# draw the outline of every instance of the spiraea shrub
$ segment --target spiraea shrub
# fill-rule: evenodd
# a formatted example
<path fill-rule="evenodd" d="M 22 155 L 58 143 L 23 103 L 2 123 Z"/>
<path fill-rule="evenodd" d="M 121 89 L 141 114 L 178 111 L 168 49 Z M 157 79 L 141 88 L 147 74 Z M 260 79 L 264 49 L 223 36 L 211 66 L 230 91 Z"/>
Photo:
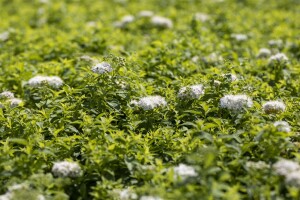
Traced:
<path fill-rule="evenodd" d="M 300 34 L 300 2 L 296 0 L 189 0 L 182 1 L 139 0 L 0 0 L 0 182 L 0 199 L 10 200 L 91 199 L 133 200 L 212 199 L 300 199 L 300 170 L 300 122 L 300 63 Z"/>

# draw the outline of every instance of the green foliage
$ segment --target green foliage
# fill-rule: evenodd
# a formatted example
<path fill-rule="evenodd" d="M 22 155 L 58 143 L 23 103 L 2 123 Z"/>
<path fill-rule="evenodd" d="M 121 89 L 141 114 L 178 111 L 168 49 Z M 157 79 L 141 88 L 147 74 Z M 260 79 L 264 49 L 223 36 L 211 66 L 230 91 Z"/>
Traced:
<path fill-rule="evenodd" d="M 300 79 L 299 4 L 298 0 L 210 0 L 163 1 L 159 0 L 116 0 L 112 1 L 80 0 L 50 0 L 46 1 L 0 0 L 0 27 L 0 92 L 9 90 L 25 103 L 12 108 L 7 100 L 0 98 L 0 168 L 1 194 L 11 194 L 13 199 L 41 199 L 41 194 L 46 199 L 120 199 L 119 192 L 127 188 L 139 198 L 147 195 L 170 199 L 300 199 L 299 188 L 285 183 L 284 178 L 276 174 L 272 166 L 281 157 L 299 162 Z M 253 99 L 253 107 L 236 113 L 220 107 L 220 99 L 226 94 L 246 94 Z M 74 178 L 52 176 L 51 171 L 54 163 L 64 160 L 77 162 L 82 170 L 82 176 Z M 151 95 L 160 95 L 166 99 L 167 105 L 148 110 L 132 105 L 132 101 Z M 30 87 L 28 80 L 36 75 L 59 76 L 64 82 L 63 86 L 56 89 L 47 84 L 37 87 Z M 177 95 L 181 87 L 203 83 L 206 92 L 197 99 L 180 99 Z M 142 18 L 137 15 L 141 10 L 151 10 L 157 15 L 167 17 L 173 21 L 173 28 L 156 27 L 149 18 Z M 287 107 L 286 112 L 275 114 L 265 114 L 261 105 L 268 100 L 282 100 Z M 269 48 L 272 55 L 282 52 L 289 58 L 288 62 L 272 62 L 256 57 L 260 48 Z M 195 168 L 197 176 L 176 178 L 175 167 L 182 163 Z M 92 65 L 104 61 L 110 63 L 113 69 L 112 73 L 96 74 L 91 71 Z M 288 122 L 293 130 L 288 133 L 280 131 L 271 124 L 280 120 Z M 133 15 L 135 20 L 119 28 L 112 25 L 126 15 Z M 263 161 L 270 168 L 251 170 L 246 166 L 250 162 Z M 234 39 L 233 34 L 246 34 L 247 40 Z M 208 14 L 207 20 L 198 20 L 197 12 Z M 21 189 L 10 191 L 11 186 L 23 184 Z M 232 81 L 232 75 L 236 75 L 238 79 Z M 274 39 L 274 44 L 267 42 Z"/>

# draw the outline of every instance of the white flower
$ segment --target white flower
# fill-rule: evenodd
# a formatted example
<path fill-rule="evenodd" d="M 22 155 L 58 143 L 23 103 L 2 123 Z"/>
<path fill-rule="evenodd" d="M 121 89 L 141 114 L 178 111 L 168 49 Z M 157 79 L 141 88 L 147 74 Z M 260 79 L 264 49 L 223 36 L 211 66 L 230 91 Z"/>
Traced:
<path fill-rule="evenodd" d="M 50 76 L 52 77 L 48 77 L 48 85 L 54 88 L 58 88 L 63 85 L 63 82 L 61 78 L 57 76 Z"/>
<path fill-rule="evenodd" d="M 74 162 L 63 161 L 59 162 L 55 162 L 52 168 L 52 172 L 55 176 L 62 177 L 79 177 L 81 174 L 81 170 L 80 166 L 76 163 Z"/>
<path fill-rule="evenodd" d="M 127 188 L 128 189 L 120 190 L 122 191 L 117 191 L 117 192 L 119 195 L 119 199 L 122 200 L 129 200 L 136 199 L 138 198 L 137 194 L 132 192 L 131 190 Z"/>
<path fill-rule="evenodd" d="M 209 63 L 217 63 L 223 61 L 223 57 L 219 55 L 216 53 L 212 53 L 207 56 L 203 58 L 204 62 Z"/>
<path fill-rule="evenodd" d="M 113 71 L 113 69 L 109 63 L 105 62 L 100 62 L 102 63 L 99 63 L 94 66 L 93 66 L 91 70 L 95 73 L 100 74 L 108 73 Z"/>
<path fill-rule="evenodd" d="M 24 183 L 20 183 L 22 184 L 16 184 L 9 187 L 8 188 L 8 192 L 13 192 L 19 190 L 25 189 L 29 189 L 29 185 Z"/>
<path fill-rule="evenodd" d="M 123 17 L 122 18 L 120 21 L 114 22 L 114 23 L 113 25 L 118 28 L 123 28 L 130 23 L 131 23 L 135 20 L 134 16 L 130 15 L 127 15 Z"/>
<path fill-rule="evenodd" d="M 142 200 L 163 200 L 159 197 L 151 196 L 143 196 L 139 199 Z"/>
<path fill-rule="evenodd" d="M 194 17 L 195 20 L 198 21 L 205 22 L 210 19 L 210 16 L 204 13 L 196 13 Z"/>
<path fill-rule="evenodd" d="M 244 34 L 231 34 L 231 37 L 235 39 L 237 41 L 246 41 L 248 38 L 248 36 Z"/>
<path fill-rule="evenodd" d="M 282 159 L 278 161 L 273 165 L 273 167 L 274 169 L 277 174 L 284 176 L 286 176 L 292 172 L 297 171 L 300 169 L 300 167 L 298 163 L 290 160 Z"/>
<path fill-rule="evenodd" d="M 122 16 L 121 22 L 125 24 L 127 24 L 133 22 L 135 19 L 135 17 L 131 15 L 127 15 L 123 17 Z"/>
<path fill-rule="evenodd" d="M 46 198 L 44 197 L 45 196 L 40 194 L 37 196 L 37 200 L 46 200 Z"/>
<path fill-rule="evenodd" d="M 278 53 L 274 55 L 269 58 L 269 62 L 270 64 L 274 63 L 287 62 L 289 60 L 285 54 L 283 53 Z"/>
<path fill-rule="evenodd" d="M 263 161 L 253 162 L 254 161 L 249 161 L 246 163 L 246 167 L 249 169 L 254 170 L 260 170 L 269 168 L 269 165 L 267 164 Z"/>
<path fill-rule="evenodd" d="M 41 76 L 39 75 L 32 78 L 28 81 L 28 85 L 32 87 L 39 87 L 43 85 L 48 84 L 50 87 L 57 88 L 61 87 L 63 85 L 63 81 L 60 77 L 56 76 Z"/>
<path fill-rule="evenodd" d="M 248 108 L 252 107 L 253 103 L 251 99 L 246 95 L 226 95 L 220 99 L 220 105 L 222 108 L 226 108 L 233 111 L 239 111 L 243 109 L 244 108 Z"/>
<path fill-rule="evenodd" d="M 139 17 L 144 18 L 149 18 L 153 16 L 155 14 L 151 11 L 145 10 L 141 11 L 138 13 L 138 15 Z"/>
<path fill-rule="evenodd" d="M 167 105 L 167 103 L 163 97 L 159 96 L 147 96 L 142 98 L 138 101 L 137 102 L 133 101 L 131 103 L 136 105 L 140 107 L 145 110 L 151 110 L 157 107 L 162 107 Z"/>
<path fill-rule="evenodd" d="M 197 99 L 202 95 L 204 94 L 204 89 L 202 84 L 197 84 L 199 85 L 194 85 L 186 87 L 184 87 L 179 90 L 178 97 L 180 98 L 184 98 Z"/>
<path fill-rule="evenodd" d="M 289 123 L 284 121 L 277 121 L 273 124 L 277 129 L 278 131 L 285 132 L 290 132 L 291 130 Z"/>
<path fill-rule="evenodd" d="M 213 83 L 215 87 L 219 87 L 221 84 L 221 82 L 217 80 L 213 80 L 215 81 Z"/>
<path fill-rule="evenodd" d="M 50 0 L 39 0 L 40 3 L 44 3 L 45 4 L 50 3 Z"/>
<path fill-rule="evenodd" d="M 185 179 L 189 177 L 194 177 L 198 176 L 197 172 L 195 170 L 192 166 L 190 166 L 183 164 L 179 164 L 179 166 L 175 167 L 174 168 L 174 177 L 176 178 L 180 177 L 181 179 Z"/>
<path fill-rule="evenodd" d="M 227 74 L 224 74 L 221 76 L 225 77 L 229 77 L 230 81 L 232 82 L 238 80 L 237 76 L 233 74 L 229 74 L 231 73 Z"/>
<path fill-rule="evenodd" d="M 10 35 L 9 31 L 5 31 L 7 32 L 0 33 L 0 41 L 7 41 L 9 39 Z"/>
<path fill-rule="evenodd" d="M 97 27 L 97 22 L 95 21 L 88 21 L 86 24 L 87 27 L 91 27 L 92 28 Z"/>
<path fill-rule="evenodd" d="M 288 184 L 295 185 L 293 186 L 298 186 L 299 188 L 300 184 L 300 170 L 296 170 L 298 171 L 293 171 L 290 173 L 286 174 L 285 178 L 285 182 Z"/>
<path fill-rule="evenodd" d="M 169 19 L 164 17 L 158 16 L 153 16 L 151 19 L 151 23 L 156 26 L 158 27 L 165 28 L 172 28 L 173 26 L 173 22 Z"/>
<path fill-rule="evenodd" d="M 283 41 L 279 39 L 280 40 L 269 40 L 268 43 L 271 47 L 281 47 L 283 45 Z"/>
<path fill-rule="evenodd" d="M 284 111 L 286 107 L 284 103 L 279 101 L 269 101 L 263 104 L 263 108 L 264 112 L 268 114 L 275 113 L 279 113 Z"/>
<path fill-rule="evenodd" d="M 12 200 L 13 198 L 13 194 L 12 194 L 8 192 L 2 195 L 0 195 L 0 200 Z"/>
<path fill-rule="evenodd" d="M 5 99 L 9 99 L 14 98 L 14 94 L 12 92 L 8 91 L 3 91 L 5 92 L 0 93 L 0 98 Z"/>
<path fill-rule="evenodd" d="M 265 48 L 261 48 L 258 53 L 257 56 L 257 58 L 266 58 L 270 56 L 271 55 L 271 51 L 269 49 Z"/>
<path fill-rule="evenodd" d="M 21 99 L 15 98 L 11 98 L 13 99 L 9 99 L 11 109 L 12 108 L 19 106 L 23 104 L 23 101 Z"/>

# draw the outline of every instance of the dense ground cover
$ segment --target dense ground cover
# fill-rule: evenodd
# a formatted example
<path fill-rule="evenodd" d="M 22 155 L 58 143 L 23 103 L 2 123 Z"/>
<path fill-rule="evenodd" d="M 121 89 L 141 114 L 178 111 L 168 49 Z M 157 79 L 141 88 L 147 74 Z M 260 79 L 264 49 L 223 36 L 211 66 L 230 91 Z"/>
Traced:
<path fill-rule="evenodd" d="M 298 0 L 165 0 L 116 0 L 112 1 L 80 0 L 0 0 L 0 181 L 0 199 L 211 199 L 300 199 L 300 142 L 299 130 L 300 108 L 300 64 L 300 4 Z"/>

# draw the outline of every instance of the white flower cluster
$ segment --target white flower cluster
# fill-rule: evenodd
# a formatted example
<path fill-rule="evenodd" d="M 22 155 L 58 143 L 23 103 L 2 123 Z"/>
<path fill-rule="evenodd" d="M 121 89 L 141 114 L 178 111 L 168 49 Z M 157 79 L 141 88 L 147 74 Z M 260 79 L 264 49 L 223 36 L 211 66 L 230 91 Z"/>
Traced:
<path fill-rule="evenodd" d="M 171 28 L 173 27 L 173 23 L 172 20 L 169 19 L 164 17 L 158 16 L 153 16 L 151 19 L 151 23 L 155 26 L 162 28 Z"/>
<path fill-rule="evenodd" d="M 248 36 L 244 34 L 231 34 L 231 38 L 235 39 L 237 41 L 241 42 L 242 41 L 246 41 L 248 38 Z"/>
<path fill-rule="evenodd" d="M 130 189 L 127 188 L 127 189 L 120 190 L 114 191 L 118 194 L 119 198 L 117 199 L 124 200 L 130 200 L 137 199 L 138 197 L 138 195 L 130 190 Z"/>
<path fill-rule="evenodd" d="M 91 70 L 95 73 L 99 74 L 103 74 L 108 73 L 113 71 L 113 69 L 109 63 L 105 62 L 100 62 L 102 63 L 99 63 L 93 66 Z"/>
<path fill-rule="evenodd" d="M 54 163 L 53 167 L 52 168 L 52 172 L 55 176 L 62 177 L 72 177 L 72 178 L 81 176 L 81 171 L 82 173 L 80 166 L 76 163 L 75 162 L 61 161 L 62 162 L 58 162 Z"/>
<path fill-rule="evenodd" d="M 0 94 L 0 99 L 5 99 L 7 103 L 8 101 L 9 103 L 11 108 L 13 108 L 19 106 L 23 104 L 23 101 L 21 99 L 17 98 L 15 98 L 13 93 L 9 91 L 5 91 L 1 93 Z M 3 108 L 4 106 L 4 105 L 0 103 L 0 108 Z"/>
<path fill-rule="evenodd" d="M 7 32 L 0 33 L 0 41 L 4 41 L 3 42 L 8 40 L 10 36 L 10 35 L 9 31 L 5 31 Z"/>
<path fill-rule="evenodd" d="M 163 200 L 159 197 L 155 196 L 143 196 L 139 199 L 142 200 Z"/>
<path fill-rule="evenodd" d="M 139 17 L 142 18 L 149 18 L 153 16 L 155 14 L 151 11 L 147 10 L 142 10 L 144 11 L 140 11 L 138 14 Z"/>
<path fill-rule="evenodd" d="M 281 47 L 283 45 L 283 41 L 279 39 L 280 40 L 269 40 L 268 42 L 269 46 L 274 47 Z"/>
<path fill-rule="evenodd" d="M 274 169 L 277 174 L 285 177 L 285 182 L 288 184 L 294 185 L 299 187 L 300 185 L 300 165 L 296 162 L 284 159 L 277 161 L 273 166 Z"/>
<path fill-rule="evenodd" d="M 176 167 L 174 167 L 174 178 L 176 179 L 180 177 L 180 178 L 184 180 L 190 177 L 194 177 L 198 176 L 197 172 L 195 170 L 192 166 L 189 166 L 184 164 L 180 164 Z"/>
<path fill-rule="evenodd" d="M 25 183 L 21 183 L 23 184 L 16 184 L 9 187 L 8 186 L 8 190 L 5 194 L 1 195 L 0 196 L 0 200 L 11 200 L 15 199 L 14 194 L 16 192 L 20 190 L 27 190 L 27 191 L 31 189 L 29 185 Z M 42 194 L 38 194 L 40 195 L 37 195 L 35 199 L 38 200 L 45 200 L 45 198 Z"/>
<path fill-rule="evenodd" d="M 135 18 L 135 17 L 131 15 L 127 15 L 123 17 L 122 18 L 120 21 L 114 22 L 114 23 L 113 25 L 118 28 L 123 28 L 127 26 L 129 24 L 133 22 L 134 22 Z"/>
<path fill-rule="evenodd" d="M 178 97 L 180 98 L 197 99 L 202 95 L 204 94 L 204 88 L 202 84 L 196 84 L 198 85 L 186 86 L 188 87 L 183 87 L 179 90 Z"/>
<path fill-rule="evenodd" d="M 61 87 L 63 85 L 63 81 L 60 77 L 56 76 L 41 76 L 39 75 L 32 78 L 28 81 L 28 85 L 31 87 L 39 87 L 43 85 L 48 84 L 50 87 L 57 88 Z"/>
<path fill-rule="evenodd" d="M 205 22 L 209 20 L 210 18 L 210 16 L 204 13 L 197 13 L 194 15 L 194 19 L 197 21 Z"/>
<path fill-rule="evenodd" d="M 8 91 L 3 91 L 5 92 L 0 93 L 0 99 L 10 99 L 14 98 L 14 94 L 12 92 Z"/>
<path fill-rule="evenodd" d="M 225 108 L 232 111 L 239 111 L 243 109 L 244 108 L 248 108 L 252 107 L 253 103 L 251 99 L 251 98 L 246 95 L 226 95 L 220 99 L 220 106 L 223 108 Z"/>
<path fill-rule="evenodd" d="M 269 62 L 270 64 L 277 63 L 284 63 L 288 62 L 289 59 L 288 58 L 284 53 L 278 53 L 274 55 L 269 58 Z"/>
<path fill-rule="evenodd" d="M 271 55 L 271 51 L 269 49 L 265 48 L 261 48 L 258 53 L 257 56 L 257 58 L 267 58 Z"/>
<path fill-rule="evenodd" d="M 225 74 L 222 76 L 229 76 L 231 82 L 232 80 L 232 82 L 238 80 L 237 76 L 233 74 Z"/>
<path fill-rule="evenodd" d="M 136 106 L 140 107 L 145 110 L 151 110 L 157 107 L 162 107 L 167 105 L 167 103 L 163 97 L 157 95 L 155 96 L 149 96 L 141 98 L 139 101 L 134 100 L 129 103 L 132 104 Z"/>
<path fill-rule="evenodd" d="M 284 111 L 286 107 L 284 103 L 279 101 L 269 101 L 263 104 L 263 109 L 265 113 L 270 114 L 275 113 L 273 114 L 279 113 Z"/>
<path fill-rule="evenodd" d="M 251 170 L 261 170 L 269 168 L 269 165 L 263 161 L 253 162 L 254 161 L 249 161 L 246 163 L 246 167 Z"/>
<path fill-rule="evenodd" d="M 21 106 L 23 103 L 24 102 L 20 99 L 16 98 L 11 98 L 13 99 L 9 99 L 11 109 L 12 108 L 17 107 L 17 106 Z"/>
<path fill-rule="evenodd" d="M 277 129 L 277 130 L 281 132 L 285 132 L 287 133 L 291 131 L 291 128 L 288 122 L 282 121 L 277 121 L 273 124 Z"/>
<path fill-rule="evenodd" d="M 216 53 L 212 53 L 207 56 L 203 58 L 203 61 L 207 63 L 213 64 L 218 63 L 222 61 L 223 61 L 223 57 L 219 55 Z"/>
<path fill-rule="evenodd" d="M 282 159 L 278 161 L 273 165 L 273 167 L 274 169 L 277 174 L 284 176 L 286 176 L 291 173 L 291 172 L 300 170 L 300 167 L 298 163 L 290 160 Z"/>

